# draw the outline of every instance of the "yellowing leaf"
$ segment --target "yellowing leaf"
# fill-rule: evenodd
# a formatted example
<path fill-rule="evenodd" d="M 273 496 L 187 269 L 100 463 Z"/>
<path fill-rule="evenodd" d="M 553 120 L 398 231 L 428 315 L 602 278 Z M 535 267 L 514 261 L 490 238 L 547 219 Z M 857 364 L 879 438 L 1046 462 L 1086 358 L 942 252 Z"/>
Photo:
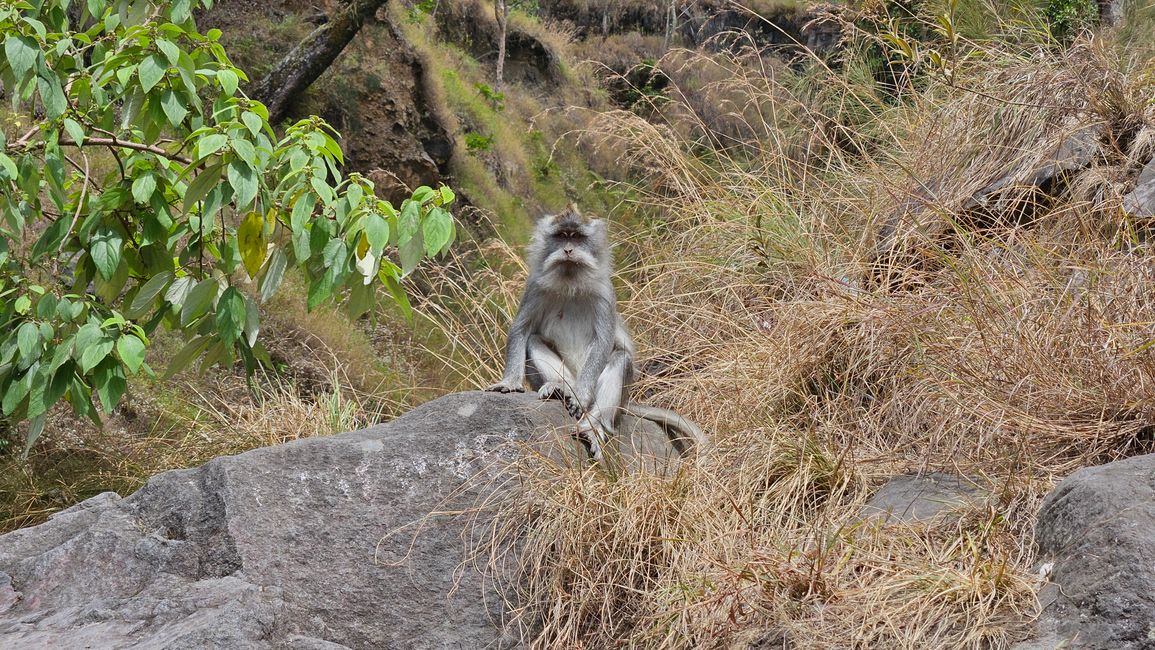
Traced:
<path fill-rule="evenodd" d="M 265 259 L 267 251 L 267 245 L 264 233 L 264 217 L 254 210 L 245 217 L 237 231 L 238 244 L 243 264 L 250 277 L 255 278 Z"/>

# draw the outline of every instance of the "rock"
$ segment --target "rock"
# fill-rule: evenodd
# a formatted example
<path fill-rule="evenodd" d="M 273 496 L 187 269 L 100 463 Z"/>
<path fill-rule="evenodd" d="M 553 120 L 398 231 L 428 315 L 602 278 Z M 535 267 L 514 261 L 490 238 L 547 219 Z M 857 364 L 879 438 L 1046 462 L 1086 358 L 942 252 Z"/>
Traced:
<path fill-rule="evenodd" d="M 1123 197 L 1123 210 L 1134 217 L 1155 217 L 1155 159 L 1151 159 L 1143 168 L 1137 180 L 1135 189 Z"/>
<path fill-rule="evenodd" d="M 1013 192 L 1009 201 L 1001 194 L 1003 190 L 1019 188 L 1036 188 L 1050 194 L 1054 185 L 1062 176 L 1075 173 L 1088 167 L 1100 151 L 1103 127 L 1097 123 L 1075 129 L 1068 134 L 1056 140 L 1055 148 L 1048 154 L 1026 165 L 1012 166 L 1008 172 L 994 179 L 963 202 L 962 209 L 970 211 L 977 210 L 1000 214 L 1010 210 L 1019 197 Z"/>
<path fill-rule="evenodd" d="M 1041 640 L 1026 642 L 1015 650 L 1056 647 L 1055 642 L 1068 642 L 1065 647 L 1122 650 L 1149 649 L 1155 647 L 1155 501 L 1155 455 L 1145 455 L 1077 471 L 1063 481 L 1045 498 L 1034 530 L 1043 574 L 1049 572 L 1050 583 L 1039 594 L 1043 608 L 1039 623 Z"/>
<path fill-rule="evenodd" d="M 863 516 L 880 518 L 886 522 L 912 523 L 932 520 L 949 511 L 982 504 L 990 497 L 990 491 L 982 486 L 986 483 L 980 479 L 945 473 L 931 473 L 922 475 L 906 475 L 893 477 L 872 495 L 862 510 Z"/>
<path fill-rule="evenodd" d="M 501 631 L 502 602 L 470 564 L 462 535 L 469 518 L 427 515 L 473 507 L 494 489 L 489 483 L 502 462 L 517 456 L 509 441 L 528 440 L 539 451 L 555 455 L 578 454 L 567 432 L 568 417 L 557 402 L 539 402 L 535 396 L 475 392 L 450 395 L 421 406 L 391 423 L 328 438 L 306 439 L 214 460 L 199 468 L 162 473 L 126 499 L 107 492 L 59 513 L 41 525 L 0 536 L 0 647 L 10 650 L 29 648 L 275 648 L 282 649 L 501 647 L 512 640 Z M 664 435 L 649 423 L 625 422 L 621 438 L 627 463 L 661 469 L 673 453 Z M 485 521 L 485 511 L 470 515 Z"/>

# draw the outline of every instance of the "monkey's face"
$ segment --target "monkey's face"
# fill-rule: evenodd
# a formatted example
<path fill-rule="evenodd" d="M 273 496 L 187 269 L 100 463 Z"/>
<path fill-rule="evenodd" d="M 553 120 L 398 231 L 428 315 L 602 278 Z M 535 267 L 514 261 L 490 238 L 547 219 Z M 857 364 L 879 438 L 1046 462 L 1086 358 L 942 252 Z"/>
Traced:
<path fill-rule="evenodd" d="M 571 211 L 560 215 L 543 217 L 538 223 L 530 249 L 531 267 L 538 272 L 540 281 L 547 286 L 570 293 L 578 293 L 595 289 L 596 281 L 609 276 L 609 255 L 604 222 L 596 219 L 588 220 Z"/>

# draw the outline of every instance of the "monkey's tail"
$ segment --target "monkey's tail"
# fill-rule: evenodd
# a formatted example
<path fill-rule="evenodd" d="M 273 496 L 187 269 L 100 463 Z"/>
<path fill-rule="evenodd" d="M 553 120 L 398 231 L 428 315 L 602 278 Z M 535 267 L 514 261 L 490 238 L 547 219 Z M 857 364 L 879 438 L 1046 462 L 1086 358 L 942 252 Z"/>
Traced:
<path fill-rule="evenodd" d="M 703 430 L 695 423 L 670 410 L 641 404 L 634 402 L 628 402 L 625 411 L 635 417 L 652 421 L 663 429 L 676 449 L 684 456 L 690 453 L 703 450 L 708 445 L 708 440 Z"/>

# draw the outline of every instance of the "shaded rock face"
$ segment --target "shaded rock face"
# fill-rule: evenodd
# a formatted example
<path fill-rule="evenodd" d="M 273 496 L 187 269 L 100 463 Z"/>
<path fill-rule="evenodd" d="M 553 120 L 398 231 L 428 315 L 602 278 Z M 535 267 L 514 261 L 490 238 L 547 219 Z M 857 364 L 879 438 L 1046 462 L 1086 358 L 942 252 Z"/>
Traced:
<path fill-rule="evenodd" d="M 460 1 L 439 5 L 436 17 L 438 35 L 445 40 L 458 45 L 469 52 L 474 58 L 490 66 L 495 65 L 498 52 L 500 31 L 492 6 L 484 3 Z M 507 21 L 506 56 L 504 67 L 504 77 L 507 82 L 516 82 L 532 87 L 543 87 L 547 89 L 557 86 L 561 79 L 561 62 L 557 54 L 544 42 Z"/>
<path fill-rule="evenodd" d="M 395 202 L 408 197 L 408 190 L 423 184 L 435 186 L 447 174 L 454 141 L 433 106 L 425 78 L 425 64 L 390 19 L 389 11 L 378 11 L 375 20 L 369 20 L 333 64 L 311 88 L 308 101 L 299 102 L 290 112 L 290 122 L 317 112 L 341 132 L 347 170 L 367 174 L 377 184 L 379 195 Z M 326 0 L 307 2 L 300 0 L 275 0 L 267 3 L 248 0 L 222 0 L 198 15 L 198 25 L 203 31 L 214 26 L 223 30 L 226 48 L 245 52 L 242 62 L 253 68 L 254 83 L 264 70 L 273 66 L 315 27 L 327 21 L 327 15 L 343 3 Z M 341 81 L 326 85 L 327 78 Z"/>
<path fill-rule="evenodd" d="M 931 520 L 950 511 L 982 504 L 990 498 L 990 492 L 981 480 L 969 478 L 964 476 L 936 472 L 922 475 L 906 475 L 893 477 L 872 495 L 861 511 L 864 516 L 880 518 L 887 522 L 913 523 Z"/>
<path fill-rule="evenodd" d="M 567 433 L 568 417 L 557 402 L 540 402 L 533 396 L 474 392 L 451 395 L 429 403 L 391 423 L 329 438 L 308 439 L 213 460 L 200 468 L 162 473 L 126 499 L 108 492 L 57 514 L 44 524 L 0 536 L 0 647 L 10 650 L 29 648 L 282 648 L 289 649 L 502 647 L 515 641 L 503 633 L 501 600 L 469 561 L 463 535 L 469 520 L 459 516 L 426 517 L 429 513 L 466 509 L 494 490 L 489 483 L 502 463 L 518 453 L 510 441 L 533 439 L 538 450 L 582 462 Z M 622 439 L 627 459 L 660 467 L 673 454 L 661 431 L 633 420 L 624 423 Z"/>
<path fill-rule="evenodd" d="M 1053 648 L 1065 642 L 1063 647 L 1132 650 L 1155 648 L 1155 459 L 1155 455 L 1146 455 L 1080 470 L 1068 477 L 1045 499 L 1036 526 L 1036 540 L 1044 574 L 1048 568 L 1050 582 L 1039 594 L 1043 609 L 1039 623 L 1040 638 L 1017 646 L 1017 650 Z"/>
<path fill-rule="evenodd" d="M 396 203 L 407 197 L 411 189 L 421 185 L 436 186 L 447 173 L 453 150 L 453 139 L 442 120 L 432 109 L 424 64 L 394 24 L 384 21 L 365 26 L 351 47 L 352 55 L 372 61 L 372 65 L 356 70 L 330 70 L 327 74 L 340 74 L 341 84 L 345 89 L 341 104 L 330 107 L 322 116 L 342 130 L 345 137 L 342 141 L 348 170 L 366 173 L 384 169 L 388 176 L 370 175 L 378 187 L 378 194 Z M 384 12 L 379 12 L 379 18 L 387 18 Z"/>

